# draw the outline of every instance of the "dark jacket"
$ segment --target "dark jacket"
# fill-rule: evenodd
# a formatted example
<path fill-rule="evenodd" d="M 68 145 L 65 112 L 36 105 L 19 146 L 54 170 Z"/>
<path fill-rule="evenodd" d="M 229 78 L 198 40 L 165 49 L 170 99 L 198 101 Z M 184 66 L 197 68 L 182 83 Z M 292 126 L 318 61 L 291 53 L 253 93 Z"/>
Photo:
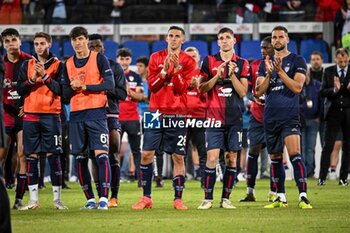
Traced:
<path fill-rule="evenodd" d="M 338 92 L 334 92 L 334 76 L 339 77 L 337 70 L 337 65 L 335 65 L 325 69 L 325 70 L 322 81 L 321 96 L 325 97 L 327 98 L 325 102 L 325 116 L 326 116 L 330 108 L 342 109 L 343 108 L 350 108 L 350 91 L 347 87 L 349 83 L 350 79 L 350 65 L 348 65 L 348 68 L 346 76 L 344 80 L 340 80 L 341 84 L 341 88 Z"/>
<path fill-rule="evenodd" d="M 306 83 L 303 89 L 304 95 L 303 107 L 304 115 L 306 119 L 312 119 L 321 118 L 320 113 L 322 103 L 323 105 L 322 100 L 320 94 L 321 84 L 318 80 L 311 79 L 308 85 Z"/>

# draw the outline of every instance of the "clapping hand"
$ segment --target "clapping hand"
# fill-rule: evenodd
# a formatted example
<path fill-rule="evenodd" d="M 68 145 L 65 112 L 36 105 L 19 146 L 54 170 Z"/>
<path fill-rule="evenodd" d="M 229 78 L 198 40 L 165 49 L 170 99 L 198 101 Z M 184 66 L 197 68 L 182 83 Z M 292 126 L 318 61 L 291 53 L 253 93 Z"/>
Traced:
<path fill-rule="evenodd" d="M 265 68 L 269 76 L 271 76 L 273 70 L 273 66 L 272 61 L 271 61 L 269 56 L 268 55 L 266 56 L 264 62 L 265 60 Z"/>
<path fill-rule="evenodd" d="M 237 66 L 237 64 L 231 61 L 228 63 L 229 69 L 229 76 L 232 77 L 230 76 L 235 75 L 235 70 Z"/>
<path fill-rule="evenodd" d="M 226 65 L 226 62 L 224 62 L 218 66 L 217 73 L 218 79 L 222 78 L 220 79 L 224 78 L 222 77 L 224 73 L 224 69 Z"/>
<path fill-rule="evenodd" d="M 189 86 L 192 88 L 198 88 L 199 86 L 199 75 L 197 75 L 192 78 Z"/>
<path fill-rule="evenodd" d="M 340 83 L 339 77 L 335 76 L 334 77 L 334 87 L 336 91 L 339 91 L 340 89 L 341 84 Z"/>
<path fill-rule="evenodd" d="M 274 68 L 275 69 L 277 73 L 281 71 L 282 71 L 282 59 L 279 57 L 275 57 L 273 64 Z"/>
<path fill-rule="evenodd" d="M 170 55 L 170 60 L 174 65 L 174 70 L 175 74 L 180 68 L 179 63 L 179 58 L 177 54 L 173 53 L 171 54 Z"/>
<path fill-rule="evenodd" d="M 78 79 L 74 79 L 70 84 L 72 89 L 75 91 L 81 90 L 83 85 L 81 81 Z"/>

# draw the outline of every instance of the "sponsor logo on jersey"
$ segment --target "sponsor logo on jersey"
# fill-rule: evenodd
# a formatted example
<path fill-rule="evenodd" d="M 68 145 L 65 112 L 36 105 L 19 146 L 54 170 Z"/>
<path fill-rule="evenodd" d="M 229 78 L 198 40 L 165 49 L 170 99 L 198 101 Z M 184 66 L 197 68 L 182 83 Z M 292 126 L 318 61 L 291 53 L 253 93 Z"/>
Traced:
<path fill-rule="evenodd" d="M 13 100 L 20 99 L 20 97 L 17 92 L 17 91 L 14 90 L 14 91 L 9 90 L 8 93 L 9 94 L 7 98 L 8 99 Z"/>
<path fill-rule="evenodd" d="M 233 89 L 231 88 L 227 88 L 221 87 L 217 90 L 221 91 L 218 93 L 218 96 L 225 97 L 231 97 L 232 95 L 232 93 Z"/>

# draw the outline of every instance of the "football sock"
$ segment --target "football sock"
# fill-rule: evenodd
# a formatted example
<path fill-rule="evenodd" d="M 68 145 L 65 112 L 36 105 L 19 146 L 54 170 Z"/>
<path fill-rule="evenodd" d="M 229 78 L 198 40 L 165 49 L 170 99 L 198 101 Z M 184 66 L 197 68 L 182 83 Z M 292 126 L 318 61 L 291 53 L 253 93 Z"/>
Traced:
<path fill-rule="evenodd" d="M 85 155 L 79 155 L 77 156 L 76 156 L 78 172 L 78 176 L 79 182 L 81 186 L 87 200 L 94 199 L 94 194 L 92 190 L 91 179 L 90 173 L 88 167 L 88 157 Z"/>
<path fill-rule="evenodd" d="M 278 198 L 279 196 L 280 201 L 285 202 L 287 202 L 286 198 L 285 193 L 277 193 Z"/>
<path fill-rule="evenodd" d="M 47 156 L 50 168 L 50 175 L 52 186 L 61 186 L 62 184 L 62 172 L 61 168 L 60 159 L 58 155 L 54 154 L 53 155 Z"/>
<path fill-rule="evenodd" d="M 173 178 L 173 185 L 175 193 L 174 198 L 175 199 L 181 199 L 182 197 L 182 193 L 184 188 L 185 178 L 183 175 L 178 175 Z"/>
<path fill-rule="evenodd" d="M 27 183 L 27 178 L 26 174 L 17 174 L 17 180 L 16 193 L 16 197 L 14 198 L 19 199 L 23 199 L 24 194 L 26 189 Z"/>
<path fill-rule="evenodd" d="M 277 189 L 276 192 L 279 193 L 285 193 L 285 187 L 284 185 L 285 181 L 285 177 L 286 177 L 282 159 L 278 159 L 280 160 L 271 160 L 271 178 L 270 178 L 274 184 L 272 185 Z"/>
<path fill-rule="evenodd" d="M 120 167 L 118 161 L 111 159 L 110 158 L 111 172 L 111 197 L 114 198 L 118 198 L 119 189 L 120 183 Z"/>
<path fill-rule="evenodd" d="M 231 194 L 233 185 L 235 181 L 237 175 L 237 171 L 236 167 L 230 167 L 226 166 L 225 172 L 223 178 L 223 183 L 222 198 L 224 198 L 229 199 L 230 195 Z"/>
<path fill-rule="evenodd" d="M 246 176 L 247 187 L 253 188 L 254 190 L 256 179 L 256 178 L 258 171 L 258 157 L 259 155 L 249 153 L 248 155 L 247 164 L 246 162 L 247 178 Z"/>
<path fill-rule="evenodd" d="M 108 194 L 110 186 L 111 178 L 111 171 L 108 154 L 98 154 L 100 155 L 96 156 L 96 160 L 99 168 L 99 179 L 101 187 L 100 188 L 101 192 L 100 194 L 101 196 L 99 197 L 103 197 L 108 198 Z"/>
<path fill-rule="evenodd" d="M 216 168 L 211 169 L 211 168 L 206 167 L 204 173 L 205 171 L 204 179 L 204 183 L 205 199 L 209 200 L 213 200 L 213 194 L 216 178 Z"/>
<path fill-rule="evenodd" d="M 143 195 L 147 197 L 151 198 L 151 189 L 152 183 L 153 167 L 153 163 L 149 163 L 151 164 L 145 165 L 141 164 L 140 169 L 140 173 L 141 183 L 143 187 Z"/>
<path fill-rule="evenodd" d="M 307 180 L 305 175 L 306 173 L 306 169 L 301 155 L 299 154 L 297 154 L 289 158 L 293 166 L 294 178 L 296 183 L 298 187 L 299 193 L 303 193 L 302 192 L 306 193 L 307 191 Z"/>

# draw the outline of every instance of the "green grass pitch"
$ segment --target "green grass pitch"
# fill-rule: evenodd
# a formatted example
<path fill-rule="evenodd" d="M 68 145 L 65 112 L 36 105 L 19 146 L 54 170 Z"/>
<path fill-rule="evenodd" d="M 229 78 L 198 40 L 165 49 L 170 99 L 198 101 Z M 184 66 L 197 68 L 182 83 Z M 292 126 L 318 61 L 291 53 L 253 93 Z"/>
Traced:
<path fill-rule="evenodd" d="M 230 210 L 218 208 L 221 194 L 221 183 L 217 182 L 214 194 L 214 207 L 209 210 L 196 210 L 203 197 L 203 192 L 197 181 L 187 181 L 183 196 L 184 202 L 190 210 L 184 211 L 177 211 L 173 209 L 173 193 L 170 180 L 166 181 L 164 188 L 153 188 L 153 209 L 135 211 L 130 208 L 139 198 L 142 194 L 142 190 L 136 187 L 137 183 L 122 183 L 120 190 L 120 207 L 106 211 L 91 210 L 85 211 L 79 209 L 85 204 L 85 198 L 78 183 L 68 183 L 72 189 L 62 191 L 62 200 L 70 209 L 66 211 L 53 210 L 51 185 L 47 184 L 46 189 L 39 191 L 39 197 L 41 208 L 36 210 L 26 211 L 11 210 L 13 232 L 26 233 L 56 233 L 121 232 L 151 232 L 155 233 L 166 232 L 193 232 L 197 233 L 208 232 L 222 233 L 231 232 L 296 232 L 300 233 L 309 232 L 350 232 L 350 187 L 342 187 L 335 181 L 328 181 L 326 186 L 322 187 L 316 185 L 316 179 L 311 179 L 308 183 L 308 196 L 314 208 L 310 210 L 302 210 L 298 208 L 298 192 L 294 181 L 286 181 L 286 189 L 289 208 L 283 209 L 264 209 L 263 207 L 267 202 L 267 194 L 269 187 L 269 180 L 258 180 L 256 188 L 257 203 L 238 203 L 239 198 L 244 197 L 246 190 L 244 182 L 239 182 L 231 195 L 231 200 L 238 209 Z M 11 189 L 9 193 L 12 206 L 15 193 Z M 24 203 L 28 202 L 28 193 L 25 193 Z"/>

